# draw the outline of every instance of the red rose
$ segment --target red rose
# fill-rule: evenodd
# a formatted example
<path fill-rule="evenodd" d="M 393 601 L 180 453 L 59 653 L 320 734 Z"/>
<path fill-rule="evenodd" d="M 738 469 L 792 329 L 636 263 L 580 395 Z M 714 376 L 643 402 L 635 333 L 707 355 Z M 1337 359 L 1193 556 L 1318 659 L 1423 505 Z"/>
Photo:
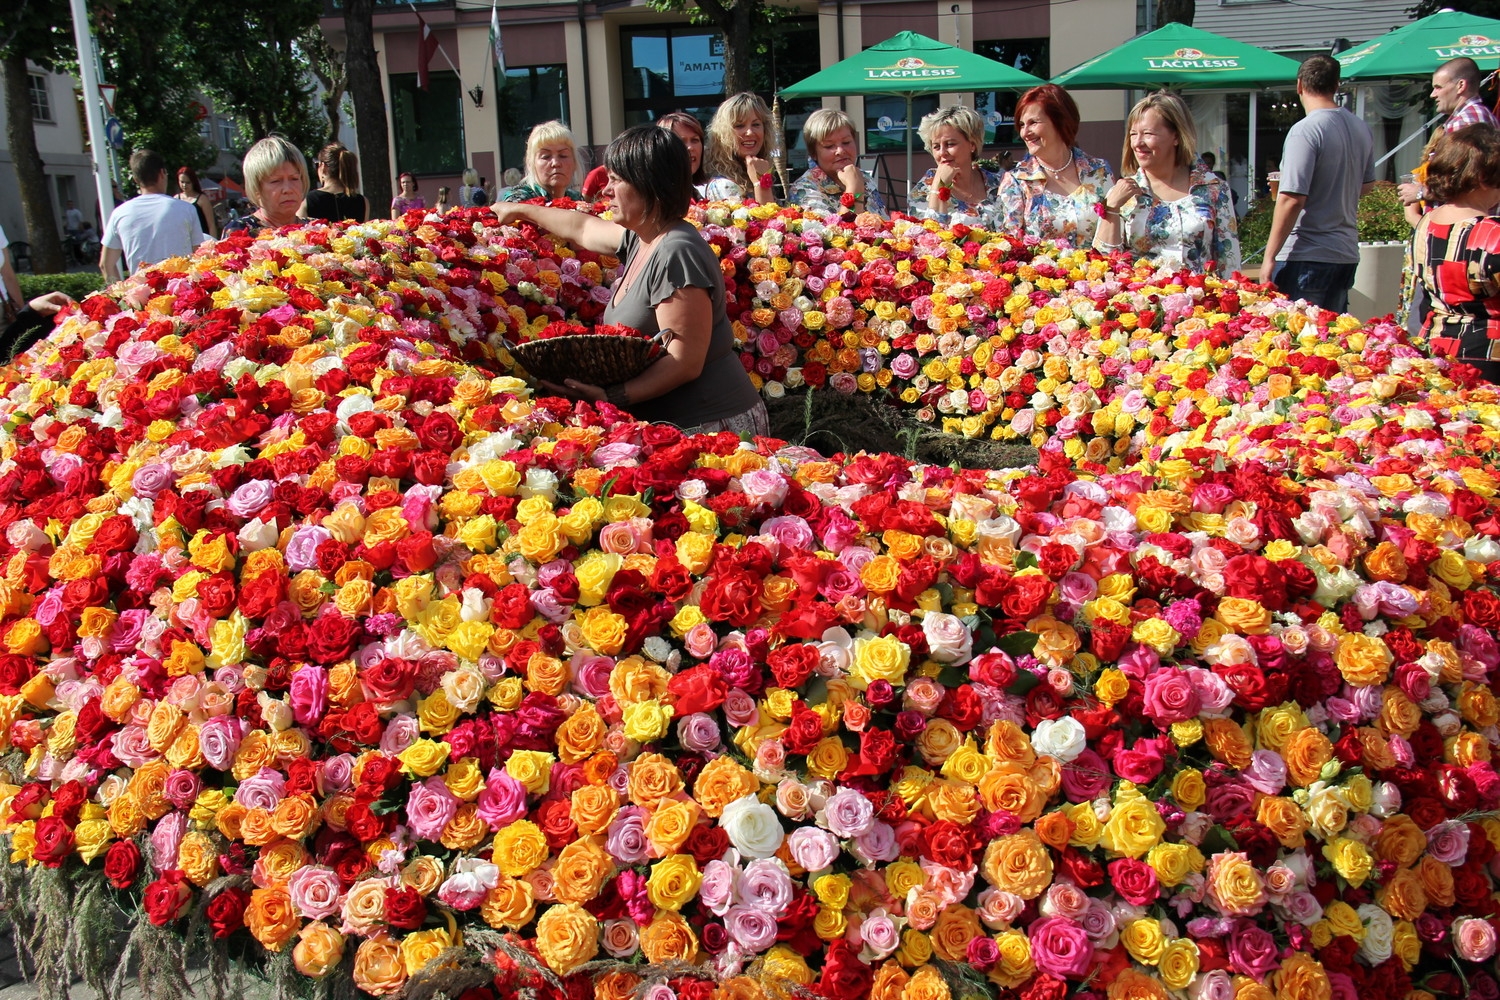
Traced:
<path fill-rule="evenodd" d="M 1026 621 L 1040 613 L 1046 606 L 1054 588 L 1051 580 L 1046 576 L 1031 574 L 1011 578 L 1006 584 L 999 602 L 1001 608 L 1008 617 L 1021 621 Z"/>
<path fill-rule="evenodd" d="M 711 712 L 724 703 L 728 690 L 721 672 L 705 664 L 701 664 L 676 675 L 668 682 L 668 689 L 675 696 L 674 717 L 681 717 L 689 714 Z"/>
<path fill-rule="evenodd" d="M 73 831 L 63 819 L 54 815 L 43 818 L 37 822 L 34 835 L 33 859 L 48 867 L 56 868 L 61 866 L 73 852 L 75 843 Z"/>
<path fill-rule="evenodd" d="M 104 874 L 113 887 L 121 890 L 129 888 L 136 878 L 141 866 L 142 856 L 135 843 L 130 840 L 122 840 L 114 843 L 105 854 L 104 865 Z"/>
<path fill-rule="evenodd" d="M 1141 861 L 1125 858 L 1112 861 L 1108 867 L 1110 883 L 1119 894 L 1129 902 L 1137 906 L 1148 906 L 1156 900 L 1161 892 L 1155 871 L 1151 866 Z"/>
<path fill-rule="evenodd" d="M 524 584 L 511 583 L 500 590 L 493 602 L 491 610 L 491 620 L 496 626 L 511 629 L 521 629 L 531 622 L 536 613 L 530 601 L 530 591 Z"/>
<path fill-rule="evenodd" d="M 759 579 L 749 572 L 730 570 L 710 576 L 699 608 L 710 621 L 722 621 L 738 627 L 746 627 L 753 624 L 761 614 Z"/>
<path fill-rule="evenodd" d="M 360 671 L 359 678 L 363 693 L 370 702 L 387 703 L 408 699 L 413 691 L 417 674 L 416 664 L 410 661 L 396 658 L 385 658 Z"/>
<path fill-rule="evenodd" d="M 415 930 L 420 927 L 427 915 L 427 905 L 421 893 L 414 888 L 404 887 L 398 888 L 387 888 L 385 901 L 386 921 L 390 926 L 404 930 Z"/>
<path fill-rule="evenodd" d="M 132 551 L 138 539 L 138 534 L 131 519 L 123 515 L 115 515 L 107 519 L 96 532 L 86 549 L 87 553 L 103 555 Z"/>
<path fill-rule="evenodd" d="M 307 631 L 307 654 L 314 662 L 325 665 L 331 665 L 349 657 L 359 639 L 361 630 L 356 622 L 337 612 L 321 614 Z"/>
<path fill-rule="evenodd" d="M 368 843 L 381 838 L 393 824 L 386 820 L 394 818 L 395 813 L 389 813 L 384 816 L 375 814 L 368 803 L 357 802 L 347 810 L 346 823 L 348 832 L 363 842 Z"/>
<path fill-rule="evenodd" d="M 1103 884 L 1105 876 L 1103 867 L 1089 856 L 1072 847 L 1063 850 L 1057 860 L 1057 867 L 1060 872 L 1083 888 L 1087 889 Z"/>
<path fill-rule="evenodd" d="M 287 580 L 280 572 L 267 572 L 242 582 L 238 598 L 239 609 L 248 618 L 266 618 L 286 596 Z"/>
<path fill-rule="evenodd" d="M 846 939 L 838 938 L 829 944 L 825 958 L 822 972 L 817 984 L 817 991 L 831 1000 L 865 996 L 870 990 L 873 983 L 873 973 L 869 966 L 859 960 L 857 952 Z"/>
<path fill-rule="evenodd" d="M 1471 624 L 1487 630 L 1493 630 L 1500 627 L 1500 598 L 1490 591 L 1482 589 L 1473 589 L 1465 592 L 1463 599 L 1463 609 L 1466 620 Z"/>
<path fill-rule="evenodd" d="M 696 862 L 701 866 L 705 865 L 710 861 L 721 858 L 730 845 L 727 833 L 718 824 L 698 823 L 691 831 L 684 845 L 684 850 L 693 856 Z"/>
<path fill-rule="evenodd" d="M 798 702 L 798 707 L 794 708 L 788 727 L 781 737 L 787 752 L 794 754 L 809 754 L 823 736 L 822 716 Z"/>
<path fill-rule="evenodd" d="M 185 913 L 193 893 L 181 870 L 166 871 L 156 880 L 149 884 L 144 892 L 143 905 L 149 920 L 156 926 L 165 926 L 175 921 Z"/>
<path fill-rule="evenodd" d="M 226 938 L 244 926 L 244 913 L 250 898 L 249 892 L 241 888 L 231 887 L 221 892 L 210 901 L 206 908 L 205 916 L 215 938 L 220 939 Z"/>
<path fill-rule="evenodd" d="M 445 479 L 450 453 L 427 450 L 414 453 L 411 457 L 412 476 L 420 483 L 427 485 L 441 485 Z"/>
<path fill-rule="evenodd" d="M 894 761 L 897 747 L 895 735 L 888 730 L 880 729 L 868 729 L 860 734 L 861 740 L 859 760 L 854 769 L 854 773 L 860 775 L 871 775 L 883 773 L 891 767 Z"/>
<path fill-rule="evenodd" d="M 200 581 L 197 586 L 197 590 L 201 608 L 210 617 L 216 619 L 226 617 L 235 604 L 236 598 L 236 591 L 231 577 L 226 573 L 212 576 Z"/>
<path fill-rule="evenodd" d="M 463 442 L 464 433 L 452 416 L 444 412 L 438 411 L 428 416 L 417 431 L 418 438 L 424 448 L 451 454 Z"/>
<path fill-rule="evenodd" d="M 571 817 L 571 802 L 566 799 L 553 799 L 542 803 L 536 810 L 534 821 L 546 837 L 549 847 L 554 852 L 559 851 L 569 843 L 577 839 L 578 829 Z"/>
<path fill-rule="evenodd" d="M 973 866 L 973 853 L 977 846 L 971 829 L 950 821 L 940 820 L 931 824 L 923 832 L 921 850 L 922 855 L 937 863 L 959 871 L 967 870 Z"/>

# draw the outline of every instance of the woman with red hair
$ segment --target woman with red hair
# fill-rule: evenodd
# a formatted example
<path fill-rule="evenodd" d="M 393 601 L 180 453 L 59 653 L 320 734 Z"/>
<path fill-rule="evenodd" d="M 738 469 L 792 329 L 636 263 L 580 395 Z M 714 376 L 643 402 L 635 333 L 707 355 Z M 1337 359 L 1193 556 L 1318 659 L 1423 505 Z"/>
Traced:
<path fill-rule="evenodd" d="M 1114 180 L 1109 164 L 1103 159 L 1092 157 L 1074 145 L 1080 121 L 1077 105 L 1069 94 L 1056 84 L 1045 84 L 1026 91 L 1018 101 L 1015 113 L 1016 128 L 1029 154 L 1003 177 L 999 187 L 1002 230 L 1057 242 L 1068 247 L 1087 247 L 1092 241 L 1099 217 L 1099 207 Z"/>

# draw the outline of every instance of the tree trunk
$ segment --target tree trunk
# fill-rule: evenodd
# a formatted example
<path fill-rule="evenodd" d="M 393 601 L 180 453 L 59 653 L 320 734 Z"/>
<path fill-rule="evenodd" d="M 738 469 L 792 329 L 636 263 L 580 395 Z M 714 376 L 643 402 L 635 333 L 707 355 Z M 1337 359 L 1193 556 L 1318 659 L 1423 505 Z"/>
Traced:
<path fill-rule="evenodd" d="M 345 69 L 348 88 L 353 101 L 358 141 L 362 187 L 374 213 L 381 218 L 387 215 L 392 195 L 392 181 L 389 163 L 389 135 L 383 90 L 373 39 L 373 0 L 345 0 L 345 23 L 347 42 Z"/>
<path fill-rule="evenodd" d="M 1160 27 L 1166 24 L 1176 22 L 1189 26 L 1193 23 L 1195 11 L 1195 0 L 1156 0 L 1156 26 Z"/>
<path fill-rule="evenodd" d="M 42 160 L 36 144 L 31 106 L 26 55 L 18 52 L 4 59 L 4 79 L 7 125 L 7 139 L 17 176 L 26 228 L 23 241 L 30 243 L 33 270 L 38 273 L 58 273 L 66 270 L 59 233 L 56 227 L 52 197 Z M 23 234 L 6 234 L 12 242 L 23 240 Z"/>
<path fill-rule="evenodd" d="M 346 86 L 343 54 L 331 46 L 320 28 L 315 26 L 302 40 L 302 45 L 309 55 L 309 67 L 323 90 L 320 101 L 327 119 L 325 145 L 337 141 L 341 130 L 341 108 Z"/>
<path fill-rule="evenodd" d="M 753 46 L 751 39 L 751 2 L 747 0 L 738 0 L 727 9 L 728 21 L 719 25 L 724 37 L 724 52 L 725 66 L 724 91 L 727 96 L 751 90 L 750 59 Z"/>

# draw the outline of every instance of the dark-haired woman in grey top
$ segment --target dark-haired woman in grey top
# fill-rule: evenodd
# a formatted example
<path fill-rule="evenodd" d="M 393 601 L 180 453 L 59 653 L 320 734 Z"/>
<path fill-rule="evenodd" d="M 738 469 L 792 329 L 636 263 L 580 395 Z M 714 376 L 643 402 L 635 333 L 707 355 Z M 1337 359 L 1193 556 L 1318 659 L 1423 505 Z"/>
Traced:
<path fill-rule="evenodd" d="M 673 333 L 663 357 L 633 379 L 610 386 L 593 386 L 571 379 L 550 389 L 574 398 L 611 401 L 641 420 L 671 423 L 690 433 L 725 431 L 753 435 L 769 435 L 767 410 L 737 357 L 717 256 L 685 217 L 693 190 L 688 150 L 675 134 L 651 124 L 629 128 L 611 143 L 604 158 L 611 184 L 604 196 L 611 201 L 613 222 L 580 212 L 528 204 L 505 203 L 494 206 L 500 222 L 529 221 L 589 251 L 618 255 L 622 263 L 603 322 L 629 325 L 650 336 L 667 329 Z"/>

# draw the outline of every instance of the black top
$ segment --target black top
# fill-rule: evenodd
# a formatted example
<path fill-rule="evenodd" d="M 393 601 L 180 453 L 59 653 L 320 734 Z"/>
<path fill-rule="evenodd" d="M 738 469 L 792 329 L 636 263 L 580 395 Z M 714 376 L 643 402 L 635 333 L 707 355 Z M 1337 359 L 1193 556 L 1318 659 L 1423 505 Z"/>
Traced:
<path fill-rule="evenodd" d="M 365 222 L 365 198 L 357 193 L 334 194 L 320 189 L 309 191 L 306 197 L 307 217 L 313 220 L 340 221 L 352 219 L 356 222 Z"/>

